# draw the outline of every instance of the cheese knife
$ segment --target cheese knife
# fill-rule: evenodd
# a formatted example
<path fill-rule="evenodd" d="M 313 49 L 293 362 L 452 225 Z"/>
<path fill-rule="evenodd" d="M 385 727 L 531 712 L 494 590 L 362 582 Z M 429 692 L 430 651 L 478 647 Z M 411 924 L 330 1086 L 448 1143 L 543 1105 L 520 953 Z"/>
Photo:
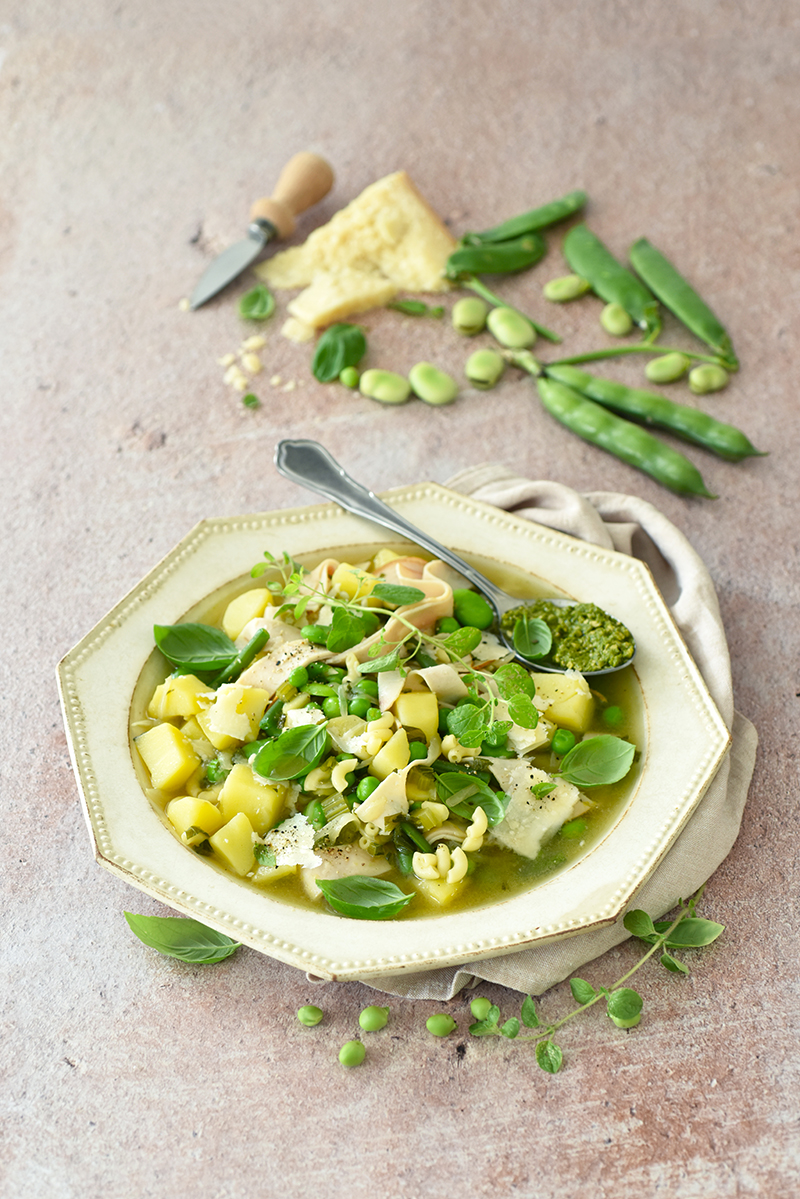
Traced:
<path fill-rule="evenodd" d="M 199 308 L 241 274 L 258 256 L 271 240 L 290 237 L 295 228 L 295 218 L 325 197 L 330 191 L 334 181 L 333 171 L 325 159 L 311 152 L 303 151 L 293 156 L 284 166 L 272 195 L 258 200 L 252 205 L 246 238 L 227 248 L 206 269 L 191 295 L 190 306 L 192 310 Z"/>

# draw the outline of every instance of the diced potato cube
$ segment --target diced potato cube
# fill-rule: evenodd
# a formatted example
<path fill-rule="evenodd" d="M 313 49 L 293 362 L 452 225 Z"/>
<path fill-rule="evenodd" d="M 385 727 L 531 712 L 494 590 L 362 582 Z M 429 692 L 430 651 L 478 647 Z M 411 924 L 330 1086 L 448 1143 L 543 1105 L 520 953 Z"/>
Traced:
<path fill-rule="evenodd" d="M 416 888 L 422 895 L 441 907 L 448 907 L 463 889 L 467 882 L 466 878 L 450 883 L 443 878 L 430 880 L 414 878 L 413 882 Z"/>
<path fill-rule="evenodd" d="M 243 877 L 254 869 L 255 862 L 253 844 L 253 830 L 246 815 L 240 812 L 208 839 L 214 850 L 220 857 L 234 872 Z"/>
<path fill-rule="evenodd" d="M 181 727 L 182 732 L 192 743 L 194 749 L 204 761 L 212 759 L 216 756 L 216 749 L 207 738 L 203 732 L 196 717 L 190 717 Z"/>
<path fill-rule="evenodd" d="M 578 734 L 584 733 L 590 728 L 595 702 L 587 681 L 583 676 L 548 673 L 534 673 L 532 677 L 535 683 L 537 697 L 547 700 L 549 705 L 544 713 L 547 719 L 552 721 L 559 726 Z"/>
<path fill-rule="evenodd" d="M 357 570 L 348 563 L 340 563 L 336 568 L 331 578 L 332 585 L 345 593 L 351 601 L 362 598 L 370 594 L 378 580 L 364 571 Z"/>
<path fill-rule="evenodd" d="M 220 811 L 225 821 L 232 819 L 238 813 L 242 812 L 247 816 L 254 831 L 261 837 L 276 824 L 282 812 L 284 803 L 282 794 L 274 787 L 258 780 L 247 763 L 237 763 L 226 778 L 220 794 Z"/>
<path fill-rule="evenodd" d="M 403 555 L 387 548 L 381 548 L 372 560 L 372 567 L 373 571 L 377 572 L 391 561 L 398 559 Z"/>
<path fill-rule="evenodd" d="M 189 828 L 200 828 L 209 836 L 217 831 L 225 823 L 225 819 L 216 806 L 207 800 L 187 796 L 173 800 L 167 805 L 166 812 L 167 817 L 179 835 L 186 833 Z"/>
<path fill-rule="evenodd" d="M 410 691 L 401 693 L 395 702 L 394 709 L 396 717 L 403 726 L 420 729 L 428 742 L 438 730 L 439 713 L 437 696 L 431 691 Z"/>
<path fill-rule="evenodd" d="M 216 749 L 227 749 L 236 743 L 254 740 L 270 694 L 264 689 L 233 683 L 218 687 L 214 704 L 204 712 L 198 714 L 197 719 L 204 734 Z"/>
<path fill-rule="evenodd" d="M 264 866 L 258 866 L 253 877 L 249 880 L 257 885 L 261 886 L 268 885 L 280 878 L 296 874 L 299 868 L 295 863 L 294 865 L 284 865 L 272 867 Z"/>
<path fill-rule="evenodd" d="M 187 738 L 173 725 L 164 723 L 150 729 L 135 739 L 136 747 L 150 774 L 153 787 L 166 792 L 175 791 L 183 785 L 200 764 L 200 759 Z"/>
<path fill-rule="evenodd" d="M 214 690 L 191 673 L 170 678 L 156 688 L 148 707 L 148 715 L 162 720 L 174 717 L 190 717 L 207 708 L 214 699 Z"/>
<path fill-rule="evenodd" d="M 389 741 L 385 743 L 375 756 L 369 767 L 369 772 L 379 779 L 384 779 L 393 771 L 403 769 L 410 762 L 410 751 L 408 739 L 405 729 L 401 728 L 394 733 Z"/>
<path fill-rule="evenodd" d="M 251 620 L 262 616 L 269 602 L 269 593 L 266 588 L 260 587 L 255 589 L 250 589 L 230 602 L 225 611 L 222 621 L 222 628 L 229 638 L 234 641 L 238 638 L 244 628 Z"/>

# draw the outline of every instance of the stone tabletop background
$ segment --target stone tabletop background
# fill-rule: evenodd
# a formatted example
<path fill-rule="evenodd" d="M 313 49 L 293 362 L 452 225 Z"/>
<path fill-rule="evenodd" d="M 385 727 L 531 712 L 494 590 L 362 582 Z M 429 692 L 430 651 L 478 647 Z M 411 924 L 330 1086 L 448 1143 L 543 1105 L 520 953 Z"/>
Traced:
<path fill-rule="evenodd" d="M 235 0 L 228 2 L 0 2 L 0 355 L 2 443 L 2 991 L 0 1192 L 4 1199 L 151 1197 L 230 1199 L 253 1195 L 506 1196 L 795 1196 L 800 1188 L 797 893 L 798 533 L 798 221 L 800 8 L 789 0 L 438 2 Z M 272 468 L 275 443 L 285 435 L 317 438 L 373 490 L 448 476 L 478 462 L 497 462 L 524 476 L 640 495 L 663 509 L 705 560 L 717 587 L 732 655 L 736 704 L 760 731 L 759 758 L 739 840 L 708 886 L 705 913 L 728 926 L 722 940 L 694 958 L 688 979 L 651 967 L 640 976 L 646 1016 L 635 1031 L 616 1030 L 596 1008 L 562 1035 L 566 1068 L 553 1078 L 537 1068 L 526 1046 L 467 1038 L 468 1002 L 391 1001 L 391 1021 L 360 1070 L 344 1071 L 335 1056 L 375 992 L 360 983 L 312 986 L 300 972 L 246 949 L 218 967 L 191 968 L 146 950 L 127 930 L 122 911 L 167 912 L 94 863 L 70 765 L 54 681 L 55 663 L 200 519 L 310 502 Z M 301 221 L 297 241 L 380 176 L 403 167 L 455 232 L 488 225 L 580 186 L 589 191 L 591 227 L 618 253 L 645 234 L 680 262 L 733 333 L 743 368 L 706 406 L 772 454 L 736 466 L 693 452 L 717 501 L 683 499 L 571 435 L 545 415 L 525 377 L 485 395 L 467 391 L 450 408 L 387 408 L 311 378 L 308 351 L 279 337 L 280 316 L 270 325 L 258 411 L 244 408 L 216 363 L 243 335 L 235 304 L 245 280 L 193 315 L 178 306 L 216 250 L 242 236 L 250 201 L 269 190 L 286 158 L 304 147 L 324 153 L 337 171 L 334 193 Z M 444 324 L 373 312 L 365 317 L 373 359 L 404 371 L 423 356 L 459 373 L 465 348 Z M 559 328 L 574 349 L 601 344 L 596 302 L 544 312 L 540 283 L 564 269 L 557 235 L 542 268 L 501 285 L 508 297 Z M 611 981 L 635 960 L 626 944 L 583 972 L 595 985 Z M 462 1031 L 441 1042 L 425 1033 L 425 1018 L 444 1005 Z M 307 1031 L 293 1014 L 306 1001 L 325 1007 L 326 1024 Z M 561 1014 L 571 1001 L 566 983 L 541 998 L 546 1014 Z M 638 384 L 640 364 L 610 364 L 605 373 Z M 483 990 L 506 1010 L 521 998 L 494 985 Z"/>

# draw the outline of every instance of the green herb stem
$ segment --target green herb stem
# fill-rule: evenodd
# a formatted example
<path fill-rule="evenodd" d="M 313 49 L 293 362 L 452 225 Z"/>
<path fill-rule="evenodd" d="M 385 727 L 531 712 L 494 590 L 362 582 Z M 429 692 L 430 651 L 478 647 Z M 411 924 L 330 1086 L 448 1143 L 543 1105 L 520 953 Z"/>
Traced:
<path fill-rule="evenodd" d="M 507 303 L 493 292 L 477 277 L 473 275 L 461 279 L 461 285 L 473 291 L 495 307 L 508 307 Z M 522 315 L 527 319 L 541 337 L 554 344 L 561 344 L 562 338 L 551 330 L 539 324 L 523 313 Z"/>
<path fill-rule="evenodd" d="M 554 362 L 545 364 L 546 366 L 567 365 L 575 365 L 585 362 L 597 361 L 620 356 L 645 353 L 652 354 L 680 353 L 693 360 L 725 366 L 725 364 L 719 357 L 706 355 L 686 350 L 677 350 L 673 347 L 666 347 L 646 340 L 636 344 L 627 346 L 613 346 L 603 349 L 561 358 Z"/>

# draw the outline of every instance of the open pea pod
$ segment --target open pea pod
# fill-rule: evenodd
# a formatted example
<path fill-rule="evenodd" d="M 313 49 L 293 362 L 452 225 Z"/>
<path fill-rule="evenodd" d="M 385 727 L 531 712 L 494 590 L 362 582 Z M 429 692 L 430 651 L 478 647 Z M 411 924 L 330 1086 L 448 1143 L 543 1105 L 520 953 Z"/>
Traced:
<path fill-rule="evenodd" d="M 568 264 L 575 273 L 589 281 L 594 292 L 608 303 L 618 303 L 629 314 L 634 323 L 645 331 L 647 340 L 655 340 L 661 327 L 658 301 L 643 283 L 620 263 L 602 241 L 582 223 L 570 229 L 564 240 L 563 251 Z"/>
<path fill-rule="evenodd" d="M 509 219 L 501 224 L 477 233 L 466 233 L 462 239 L 463 244 L 474 245 L 504 242 L 547 227 L 574 214 L 582 209 L 588 198 L 583 190 L 576 190 L 558 199 Z"/>
<path fill-rule="evenodd" d="M 730 338 L 719 320 L 699 295 L 665 256 L 645 238 L 641 238 L 632 245 L 629 255 L 632 265 L 641 278 L 664 305 L 670 311 L 694 334 L 717 354 L 727 370 L 737 370 L 739 366 Z"/>
<path fill-rule="evenodd" d="M 458 279 L 466 275 L 500 274 L 517 272 L 536 264 L 545 255 L 546 243 L 539 234 L 534 232 L 515 239 L 495 244 L 461 245 L 447 259 L 446 274 L 449 279 Z"/>

